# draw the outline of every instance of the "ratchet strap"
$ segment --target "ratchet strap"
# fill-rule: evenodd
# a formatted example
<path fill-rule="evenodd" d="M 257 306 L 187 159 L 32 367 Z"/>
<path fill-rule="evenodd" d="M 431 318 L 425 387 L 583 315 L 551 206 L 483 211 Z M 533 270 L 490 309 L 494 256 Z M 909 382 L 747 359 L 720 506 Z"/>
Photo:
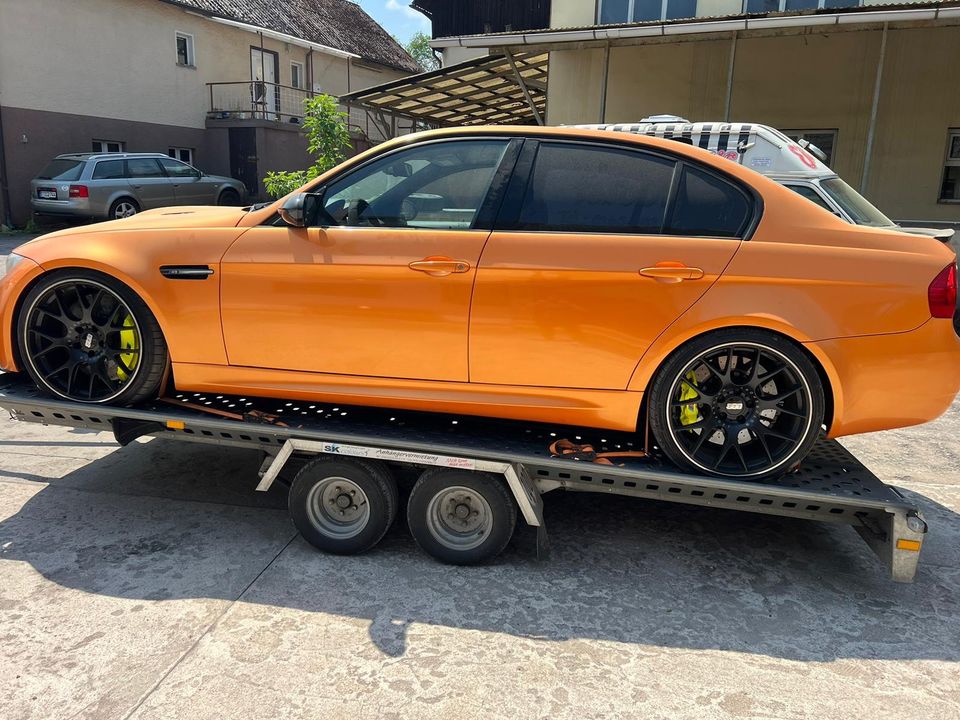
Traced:
<path fill-rule="evenodd" d="M 597 452 L 591 444 L 577 444 L 565 439 L 558 439 L 549 446 L 550 453 L 554 457 L 607 465 L 614 465 L 610 458 L 639 458 L 648 457 L 644 451 L 625 451 Z"/>
<path fill-rule="evenodd" d="M 182 408 L 185 408 L 239 421 L 275 425 L 281 427 L 288 427 L 287 424 L 279 421 L 279 416 L 273 415 L 257 410 L 250 411 L 242 414 L 221 410 L 207 406 L 188 402 L 184 402 L 173 398 L 160 398 L 160 401 Z"/>

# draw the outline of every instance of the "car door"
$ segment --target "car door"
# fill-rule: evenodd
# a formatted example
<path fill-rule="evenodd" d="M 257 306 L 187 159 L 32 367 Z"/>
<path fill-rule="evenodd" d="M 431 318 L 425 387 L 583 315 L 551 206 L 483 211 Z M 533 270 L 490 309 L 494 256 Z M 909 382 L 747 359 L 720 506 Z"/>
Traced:
<path fill-rule="evenodd" d="M 214 184 L 205 182 L 200 171 L 185 163 L 171 158 L 160 158 L 159 161 L 171 183 L 173 187 L 176 205 L 207 205 L 216 203 L 216 199 L 213 195 Z"/>
<path fill-rule="evenodd" d="M 223 329 L 230 365 L 377 377 L 456 381 L 467 381 L 467 339 L 470 302 L 477 262 L 488 235 L 497 188 L 502 188 L 518 143 L 505 138 L 431 141 L 376 157 L 336 178 L 320 189 L 322 211 L 310 228 L 292 228 L 278 221 L 248 230 L 227 252 L 221 266 Z"/>
<path fill-rule="evenodd" d="M 640 358 L 656 337 L 703 295 L 722 272 L 738 248 L 753 211 L 751 196 L 713 170 L 689 164 L 671 156 L 612 143 L 542 141 L 528 141 L 505 199 L 503 212 L 481 256 L 472 304 L 470 334 L 470 381 L 478 383 L 625 390 Z"/>
<path fill-rule="evenodd" d="M 128 182 L 135 197 L 142 210 L 171 206 L 176 204 L 176 198 L 173 184 L 164 172 L 160 164 L 156 158 L 128 158 L 126 162 Z"/>

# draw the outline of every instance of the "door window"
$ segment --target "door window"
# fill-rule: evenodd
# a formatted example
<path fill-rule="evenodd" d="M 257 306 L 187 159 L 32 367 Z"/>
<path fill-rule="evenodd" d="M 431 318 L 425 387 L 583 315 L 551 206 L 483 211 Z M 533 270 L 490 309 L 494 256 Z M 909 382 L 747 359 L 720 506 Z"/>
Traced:
<path fill-rule="evenodd" d="M 540 146 L 522 205 L 517 230 L 537 231 L 652 234 L 661 234 L 676 162 L 641 151 L 564 143 L 545 143 Z"/>
<path fill-rule="evenodd" d="M 447 229 L 468 229 L 472 227 L 487 195 L 493 176 L 500 164 L 509 141 L 504 140 L 475 140 L 442 142 L 419 146 L 375 160 L 330 185 L 324 195 L 323 205 L 327 215 L 326 222 L 349 226 L 369 226 Z"/>
<path fill-rule="evenodd" d="M 681 176 L 666 232 L 673 235 L 708 237 L 740 237 L 750 220 L 751 204 L 745 193 L 730 182 L 696 167 L 685 165 Z"/>
<path fill-rule="evenodd" d="M 127 159 L 128 175 L 131 178 L 163 178 L 164 174 L 156 159 L 149 158 Z"/>
<path fill-rule="evenodd" d="M 102 161 L 97 163 L 92 177 L 96 180 L 101 179 L 120 179 L 125 177 L 124 172 L 124 160 L 111 160 L 109 161 Z"/>
<path fill-rule="evenodd" d="M 159 161 L 169 177 L 178 178 L 199 177 L 199 171 L 192 167 L 184 163 L 171 159 L 162 159 Z"/>

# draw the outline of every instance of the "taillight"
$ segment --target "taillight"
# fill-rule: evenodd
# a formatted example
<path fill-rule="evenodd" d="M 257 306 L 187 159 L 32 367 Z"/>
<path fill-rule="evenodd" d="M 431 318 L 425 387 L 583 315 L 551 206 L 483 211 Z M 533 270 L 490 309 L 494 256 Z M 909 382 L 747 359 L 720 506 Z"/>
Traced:
<path fill-rule="evenodd" d="M 83 185 L 71 185 L 69 189 L 69 198 L 89 198 L 89 191 L 87 186 Z"/>
<path fill-rule="evenodd" d="M 928 298 L 930 313 L 935 318 L 953 318 L 957 305 L 957 263 L 952 263 L 942 270 L 932 282 L 928 289 Z"/>

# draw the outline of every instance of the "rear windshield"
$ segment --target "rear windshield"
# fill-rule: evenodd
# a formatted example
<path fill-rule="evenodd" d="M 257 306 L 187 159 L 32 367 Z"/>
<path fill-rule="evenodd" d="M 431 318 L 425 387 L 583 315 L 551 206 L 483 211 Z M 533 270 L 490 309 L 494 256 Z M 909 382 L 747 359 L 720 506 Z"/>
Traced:
<path fill-rule="evenodd" d="M 46 180 L 69 181 L 74 181 L 79 179 L 83 168 L 83 163 L 79 161 L 63 159 L 55 159 L 48 164 L 38 176 L 38 179 Z"/>
<path fill-rule="evenodd" d="M 891 227 L 896 225 L 855 190 L 838 177 L 821 180 L 820 185 L 841 207 L 851 218 L 855 224 L 877 227 Z"/>

